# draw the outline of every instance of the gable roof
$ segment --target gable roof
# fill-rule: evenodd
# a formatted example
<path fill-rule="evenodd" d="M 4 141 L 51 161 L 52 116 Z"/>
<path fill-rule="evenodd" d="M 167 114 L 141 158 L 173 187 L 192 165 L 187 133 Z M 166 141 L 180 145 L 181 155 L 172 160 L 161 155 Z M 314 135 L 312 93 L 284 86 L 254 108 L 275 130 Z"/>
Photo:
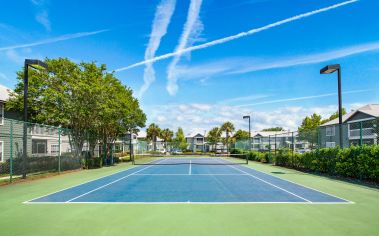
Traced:
<path fill-rule="evenodd" d="M 348 120 L 353 116 L 359 112 L 364 113 L 370 116 L 377 117 L 379 117 L 379 104 L 368 104 L 366 105 L 361 107 L 356 110 L 350 112 L 342 116 L 342 122 L 344 123 Z M 335 125 L 339 123 L 339 122 L 338 118 L 337 118 L 320 125 L 321 126 Z"/>
<path fill-rule="evenodd" d="M 12 92 L 12 90 L 0 84 L 0 101 L 5 101 L 9 99 L 10 92 Z"/>

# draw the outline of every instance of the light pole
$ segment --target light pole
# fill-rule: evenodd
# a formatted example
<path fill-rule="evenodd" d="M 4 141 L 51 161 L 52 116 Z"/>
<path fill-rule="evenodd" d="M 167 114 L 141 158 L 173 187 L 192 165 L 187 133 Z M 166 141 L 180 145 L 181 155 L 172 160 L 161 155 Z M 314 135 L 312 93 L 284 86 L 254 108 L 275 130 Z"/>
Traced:
<path fill-rule="evenodd" d="M 38 70 L 43 69 L 47 70 L 48 68 L 47 64 L 39 60 L 33 59 L 25 59 L 24 66 L 24 114 L 23 135 L 23 150 L 22 171 L 22 178 L 26 179 L 26 169 L 27 149 L 27 132 L 28 112 L 28 103 L 27 105 L 28 99 L 28 70 L 29 66 L 33 68 Z"/>
<path fill-rule="evenodd" d="M 332 65 L 328 65 L 323 68 L 320 70 L 320 74 L 329 74 L 333 73 L 337 71 L 338 77 L 338 107 L 339 125 L 339 137 L 340 145 L 339 145 L 342 149 L 343 145 L 342 126 L 342 101 L 341 82 L 341 69 L 340 64 L 334 64 Z"/>
<path fill-rule="evenodd" d="M 243 116 L 243 119 L 248 119 L 249 125 L 249 151 L 251 151 L 251 119 L 250 115 L 245 115 L 247 116 Z"/>

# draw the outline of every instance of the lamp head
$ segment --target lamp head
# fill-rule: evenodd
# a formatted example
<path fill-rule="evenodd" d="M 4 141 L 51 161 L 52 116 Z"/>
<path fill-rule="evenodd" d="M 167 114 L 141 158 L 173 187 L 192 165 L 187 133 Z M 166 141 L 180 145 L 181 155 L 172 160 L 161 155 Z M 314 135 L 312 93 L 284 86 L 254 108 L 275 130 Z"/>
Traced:
<path fill-rule="evenodd" d="M 320 70 L 320 74 L 328 74 L 333 73 L 338 70 L 340 69 L 340 64 L 335 64 L 331 65 L 328 65 L 323 68 Z"/>
<path fill-rule="evenodd" d="M 36 69 L 41 70 L 45 69 L 46 70 L 48 69 L 48 65 L 40 60 L 34 59 L 25 59 L 25 66 L 31 66 L 31 67 Z"/>

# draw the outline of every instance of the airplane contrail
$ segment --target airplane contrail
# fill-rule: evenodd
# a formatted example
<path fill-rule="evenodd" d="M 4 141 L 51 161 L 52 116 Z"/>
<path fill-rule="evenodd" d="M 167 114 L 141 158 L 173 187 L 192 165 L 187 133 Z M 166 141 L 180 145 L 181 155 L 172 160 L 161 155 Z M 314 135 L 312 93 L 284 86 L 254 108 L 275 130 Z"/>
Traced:
<path fill-rule="evenodd" d="M 64 35 L 57 37 L 43 40 L 31 43 L 20 44 L 16 45 L 8 46 L 4 47 L 0 47 L 0 51 L 4 51 L 21 48 L 31 47 L 41 45 L 49 44 L 61 41 L 69 40 L 71 39 L 83 37 L 97 34 L 109 31 L 109 29 L 103 29 L 105 30 L 101 30 L 89 32 L 82 32 L 71 34 Z"/>
<path fill-rule="evenodd" d="M 178 55 L 205 48 L 220 44 L 244 37 L 254 34 L 288 23 L 302 19 L 314 15 L 334 9 L 350 4 L 360 1 L 358 0 L 350 0 L 344 2 L 332 5 L 327 7 L 312 11 L 301 14 L 279 21 L 266 25 L 262 27 L 252 29 L 248 31 L 239 33 L 235 35 L 230 36 L 219 39 L 206 43 L 190 47 L 180 50 L 169 53 L 149 59 L 140 62 L 124 67 L 116 69 L 115 72 L 118 72 L 130 69 L 135 67 L 154 62 L 169 58 Z"/>

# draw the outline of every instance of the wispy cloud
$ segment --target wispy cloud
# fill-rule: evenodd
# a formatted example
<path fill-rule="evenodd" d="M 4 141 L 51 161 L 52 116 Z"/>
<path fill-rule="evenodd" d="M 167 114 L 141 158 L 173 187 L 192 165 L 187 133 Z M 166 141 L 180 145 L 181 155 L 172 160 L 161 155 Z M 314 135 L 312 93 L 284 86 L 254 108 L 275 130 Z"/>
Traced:
<path fill-rule="evenodd" d="M 320 94 L 311 96 L 306 96 L 289 98 L 272 100 L 255 103 L 238 105 L 237 107 L 248 107 L 260 105 L 270 104 L 287 102 L 296 101 L 308 100 L 321 98 L 326 97 L 336 96 L 338 94 L 336 93 L 328 93 L 324 94 Z M 374 91 L 371 89 L 364 89 L 362 90 L 355 90 L 343 92 L 343 94 L 348 94 L 361 93 L 370 91 Z"/>
<path fill-rule="evenodd" d="M 202 3 L 202 0 L 191 0 L 188 12 L 187 19 L 182 32 L 180 39 L 175 51 L 180 51 L 192 45 L 201 33 L 203 29 L 203 25 L 199 18 L 199 14 Z M 179 55 L 175 55 L 168 67 L 167 73 L 167 77 L 168 81 L 166 89 L 170 95 L 175 95 L 178 89 L 177 83 L 176 66 L 180 59 L 181 54 L 177 54 Z"/>
<path fill-rule="evenodd" d="M 51 31 L 51 24 L 49 19 L 49 15 L 48 11 L 46 7 L 46 1 L 42 0 L 39 1 L 35 0 L 31 0 L 31 1 L 36 7 L 37 8 L 36 21 L 40 23 L 47 31 Z"/>
<path fill-rule="evenodd" d="M 255 100 L 266 98 L 271 96 L 272 95 L 262 94 L 257 94 L 255 95 L 251 95 L 238 97 L 227 99 L 224 100 L 219 103 L 224 104 L 226 104 L 239 102 L 243 102 Z"/>
<path fill-rule="evenodd" d="M 51 24 L 49 19 L 47 10 L 44 10 L 37 13 L 36 18 L 37 22 L 38 22 L 42 25 L 44 26 L 47 31 L 51 31 Z"/>
<path fill-rule="evenodd" d="M 265 70 L 291 67 L 295 66 L 313 64 L 324 62 L 355 55 L 370 52 L 379 51 L 379 40 L 378 42 L 374 42 L 347 47 L 326 52 L 305 55 L 301 55 L 279 58 L 268 58 L 264 60 L 260 58 L 250 57 L 232 57 L 191 66 L 181 66 L 177 68 L 177 76 L 186 79 L 195 79 L 214 76 L 216 75 L 235 74 L 240 74 Z"/>
<path fill-rule="evenodd" d="M 232 73 L 244 73 L 248 72 L 278 68 L 290 67 L 299 65 L 312 64 L 323 62 L 336 59 L 350 56 L 367 52 L 379 50 L 379 42 L 373 42 L 375 43 L 370 43 L 358 45 L 341 49 L 331 51 L 323 53 L 319 53 L 311 55 L 289 58 L 284 58 L 273 62 L 263 63 L 257 65 L 247 66 L 233 71 Z"/>
<path fill-rule="evenodd" d="M 301 14 L 279 21 L 266 25 L 262 27 L 251 29 L 251 30 L 234 35 L 215 40 L 210 42 L 186 48 L 182 50 L 169 53 L 159 56 L 148 59 L 146 59 L 143 61 L 121 68 L 115 70 L 116 72 L 130 69 L 139 66 L 161 60 L 166 59 L 178 55 L 184 54 L 193 51 L 202 49 L 221 44 L 234 40 L 251 35 L 285 24 L 299 20 L 308 17 L 324 12 L 357 2 L 360 0 L 350 0 L 344 2 L 332 5 L 327 7 L 312 11 Z"/>
<path fill-rule="evenodd" d="M 32 47 L 36 46 L 49 44 L 61 41 L 71 40 L 72 39 L 84 37 L 94 35 L 108 31 L 110 30 L 108 29 L 103 29 L 105 30 L 101 30 L 89 32 L 82 32 L 71 34 L 63 35 L 58 37 L 52 38 L 47 39 L 35 42 L 22 44 L 13 45 L 4 47 L 0 47 L 0 51 L 5 51 L 13 49 L 23 48 Z"/>
<path fill-rule="evenodd" d="M 149 42 L 145 52 L 145 61 L 148 61 L 155 57 L 155 53 L 159 47 L 162 37 L 167 33 L 167 29 L 174 11 L 175 10 L 176 0 L 162 0 L 157 7 L 154 18 L 152 26 L 152 30 L 150 36 Z M 138 97 L 141 97 L 155 80 L 155 71 L 153 67 L 153 61 L 150 62 L 146 63 L 145 62 L 146 66 L 144 70 L 144 83 L 140 89 L 138 93 Z"/>

